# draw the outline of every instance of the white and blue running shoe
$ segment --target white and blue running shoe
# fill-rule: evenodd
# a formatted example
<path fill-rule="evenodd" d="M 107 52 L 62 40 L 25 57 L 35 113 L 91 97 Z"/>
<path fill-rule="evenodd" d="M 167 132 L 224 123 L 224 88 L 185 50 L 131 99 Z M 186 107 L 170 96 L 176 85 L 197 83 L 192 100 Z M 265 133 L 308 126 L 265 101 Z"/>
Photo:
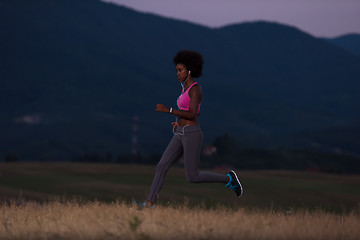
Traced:
<path fill-rule="evenodd" d="M 226 187 L 232 189 L 234 192 L 235 190 L 236 195 L 240 198 L 243 193 L 243 189 L 241 184 L 235 172 L 236 171 L 231 170 L 227 175 L 228 176 L 230 180 L 229 181 L 226 185 Z"/>
<path fill-rule="evenodd" d="M 154 206 L 150 206 L 149 203 L 148 205 L 146 201 L 145 201 L 142 203 L 136 200 L 134 201 L 139 208 L 140 210 L 144 208 L 154 208 Z"/>

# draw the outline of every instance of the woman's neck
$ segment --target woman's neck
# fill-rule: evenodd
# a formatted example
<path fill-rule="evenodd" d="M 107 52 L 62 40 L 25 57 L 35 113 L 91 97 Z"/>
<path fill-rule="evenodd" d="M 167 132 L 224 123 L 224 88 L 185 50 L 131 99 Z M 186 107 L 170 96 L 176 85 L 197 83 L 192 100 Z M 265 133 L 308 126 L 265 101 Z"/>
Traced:
<path fill-rule="evenodd" d="M 189 87 L 195 82 L 193 78 L 189 78 L 185 83 L 185 87 L 188 88 Z"/>

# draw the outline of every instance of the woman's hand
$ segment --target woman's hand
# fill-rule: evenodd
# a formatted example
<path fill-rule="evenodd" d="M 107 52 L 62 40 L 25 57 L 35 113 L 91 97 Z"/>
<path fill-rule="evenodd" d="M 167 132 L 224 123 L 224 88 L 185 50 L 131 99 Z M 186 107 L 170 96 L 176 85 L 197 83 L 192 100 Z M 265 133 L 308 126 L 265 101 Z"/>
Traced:
<path fill-rule="evenodd" d="M 158 112 L 162 112 L 169 113 L 170 110 L 171 109 L 163 104 L 157 104 L 156 107 L 156 111 Z"/>

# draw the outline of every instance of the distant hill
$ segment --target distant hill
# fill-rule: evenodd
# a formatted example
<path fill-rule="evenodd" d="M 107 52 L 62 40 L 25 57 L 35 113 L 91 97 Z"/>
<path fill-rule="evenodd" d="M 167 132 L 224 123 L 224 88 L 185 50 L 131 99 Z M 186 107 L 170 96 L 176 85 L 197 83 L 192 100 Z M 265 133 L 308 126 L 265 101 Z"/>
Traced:
<path fill-rule="evenodd" d="M 327 41 L 350 52 L 360 56 L 360 34 L 348 34 L 335 38 L 330 38 L 324 39 Z"/>
<path fill-rule="evenodd" d="M 217 136 L 227 132 L 243 142 L 254 136 L 262 136 L 262 144 L 254 143 L 254 147 L 272 146 L 278 135 L 295 136 L 300 132 L 334 128 L 355 127 L 360 118 L 360 94 L 360 58 L 342 49 L 290 26 L 266 22 L 257 22 L 233 25 L 215 29 L 134 11 L 130 9 L 94 0 L 66 0 L 10 1 L 0 0 L 0 32 L 2 37 L 0 47 L 0 131 L 0 158 L 9 153 L 25 160 L 66 160 L 75 155 L 91 153 L 118 155 L 130 151 L 134 116 L 139 116 L 138 129 L 139 148 L 144 154 L 162 152 L 171 135 L 170 124 L 176 117 L 154 112 L 155 103 L 160 103 L 175 106 L 180 87 L 171 58 L 181 49 L 192 49 L 201 52 L 205 57 L 204 75 L 200 80 L 205 94 L 200 119 L 201 125 L 205 133 L 205 143 L 210 143 Z M 334 140 L 341 145 L 346 136 Z"/>

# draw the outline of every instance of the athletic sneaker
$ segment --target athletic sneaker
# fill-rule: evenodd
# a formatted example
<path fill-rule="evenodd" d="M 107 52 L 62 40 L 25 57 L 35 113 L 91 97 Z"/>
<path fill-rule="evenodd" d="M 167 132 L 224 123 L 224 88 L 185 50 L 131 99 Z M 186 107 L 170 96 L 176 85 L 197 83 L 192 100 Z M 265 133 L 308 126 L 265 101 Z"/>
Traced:
<path fill-rule="evenodd" d="M 228 176 L 230 180 L 229 181 L 226 185 L 226 187 L 232 189 L 234 191 L 239 198 L 242 195 L 243 191 L 242 185 L 241 184 L 235 172 L 236 171 L 231 170 L 227 175 Z"/>
<path fill-rule="evenodd" d="M 144 208 L 154 208 L 154 206 L 152 206 L 146 203 L 148 202 L 144 201 L 143 203 L 138 202 L 140 201 L 135 200 L 134 202 L 137 204 L 140 210 Z"/>

